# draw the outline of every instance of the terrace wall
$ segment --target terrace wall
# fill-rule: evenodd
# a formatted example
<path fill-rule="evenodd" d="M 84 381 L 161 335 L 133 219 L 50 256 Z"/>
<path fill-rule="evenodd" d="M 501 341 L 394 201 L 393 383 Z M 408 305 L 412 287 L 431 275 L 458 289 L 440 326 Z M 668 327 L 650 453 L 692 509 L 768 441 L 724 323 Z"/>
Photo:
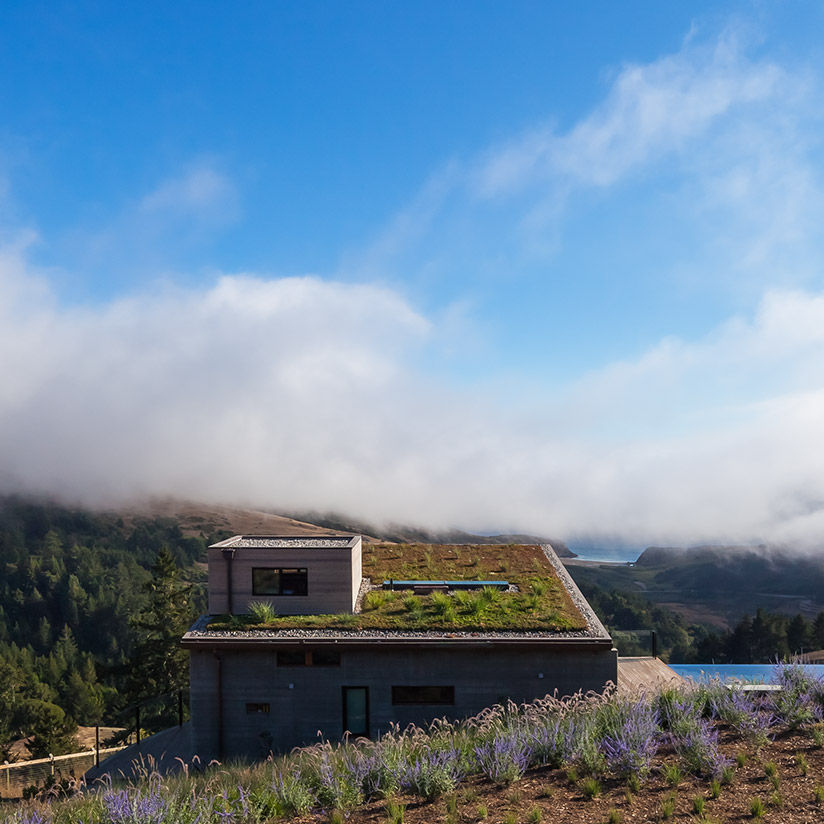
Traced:
<path fill-rule="evenodd" d="M 219 717 L 223 727 L 223 757 L 257 757 L 318 741 L 318 733 L 333 740 L 343 735 L 342 687 L 347 686 L 368 687 L 371 737 L 393 724 L 425 723 L 437 717 L 463 718 L 501 701 L 527 702 L 557 691 L 560 696 L 588 690 L 602 691 L 607 681 L 617 682 L 617 652 L 608 644 L 531 643 L 527 646 L 500 641 L 421 644 L 390 645 L 384 641 L 355 647 L 340 645 L 341 664 L 333 667 L 289 667 L 277 665 L 277 645 L 249 650 L 191 650 L 191 704 L 195 750 L 201 758 L 219 757 Z M 454 705 L 392 706 L 392 686 L 454 686 Z M 269 713 L 247 714 L 246 703 L 269 704 Z M 218 703 L 222 693 L 222 712 Z"/>

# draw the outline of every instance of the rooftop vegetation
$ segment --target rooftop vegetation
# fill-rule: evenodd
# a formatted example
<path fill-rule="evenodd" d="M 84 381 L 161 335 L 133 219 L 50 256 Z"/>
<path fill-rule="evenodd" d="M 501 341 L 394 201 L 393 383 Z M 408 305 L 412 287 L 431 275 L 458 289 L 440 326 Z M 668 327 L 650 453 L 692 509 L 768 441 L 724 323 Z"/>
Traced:
<path fill-rule="evenodd" d="M 416 631 L 431 630 L 454 631 L 565 631 L 585 629 L 587 624 L 539 547 L 518 545 L 481 545 L 365 544 L 363 548 L 363 574 L 371 580 L 373 589 L 364 597 L 361 612 L 354 614 L 279 616 L 265 606 L 253 609 L 253 614 L 246 616 L 220 616 L 209 623 L 210 630 L 224 630 L 248 627 L 272 629 L 308 628 Z M 405 580 L 504 580 L 517 587 L 517 592 L 502 591 L 489 587 L 451 594 L 436 592 L 429 595 L 415 595 L 410 591 L 392 591 L 376 588 L 388 579 Z"/>
<path fill-rule="evenodd" d="M 66 799 L 53 792 L 0 813 L 0 821 L 24 824 L 261 824 L 286 819 L 302 821 L 347 820 L 353 824 L 386 821 L 426 824 L 432 821 L 555 821 L 563 808 L 563 820 L 578 824 L 607 821 L 749 821 L 756 798 L 770 819 L 791 824 L 820 820 L 822 803 L 824 684 L 795 665 L 778 670 L 779 693 L 733 692 L 721 683 L 673 688 L 637 695 L 578 696 L 560 701 L 549 697 L 528 704 L 492 707 L 469 721 L 435 721 L 427 728 L 389 729 L 378 739 L 320 744 L 254 765 L 226 764 L 164 778 L 150 773 L 127 784 L 64 788 Z"/>

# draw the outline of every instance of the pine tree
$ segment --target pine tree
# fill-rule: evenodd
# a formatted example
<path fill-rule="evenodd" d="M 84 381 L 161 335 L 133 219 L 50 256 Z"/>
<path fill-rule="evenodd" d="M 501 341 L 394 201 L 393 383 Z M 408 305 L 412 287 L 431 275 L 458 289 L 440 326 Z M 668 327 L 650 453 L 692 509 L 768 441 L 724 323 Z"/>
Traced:
<path fill-rule="evenodd" d="M 146 604 L 132 623 L 137 633 L 137 642 L 129 667 L 127 694 L 132 703 L 167 697 L 164 705 L 167 709 L 174 706 L 173 699 L 177 692 L 188 690 L 188 654 L 180 647 L 180 640 L 194 618 L 191 593 L 191 585 L 181 580 L 179 570 L 170 551 L 165 547 L 159 551 L 151 571 L 153 576 L 143 589 L 147 596 Z M 174 712 L 163 713 L 157 724 L 165 725 Z M 150 715 L 144 716 L 148 723 Z"/>

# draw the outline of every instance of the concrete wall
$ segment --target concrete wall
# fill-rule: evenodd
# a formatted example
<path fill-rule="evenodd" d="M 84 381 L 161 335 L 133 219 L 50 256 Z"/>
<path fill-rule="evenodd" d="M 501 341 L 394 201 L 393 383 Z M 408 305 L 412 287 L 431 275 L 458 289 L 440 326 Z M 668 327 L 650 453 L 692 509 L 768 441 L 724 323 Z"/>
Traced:
<path fill-rule="evenodd" d="M 441 716 L 459 718 L 473 715 L 489 705 L 508 699 L 523 703 L 557 690 L 563 695 L 583 690 L 602 690 L 607 681 L 617 681 L 617 653 L 606 645 L 570 649 L 568 645 L 547 643 L 526 648 L 501 642 L 487 647 L 456 642 L 438 647 L 365 645 L 355 648 L 340 646 L 340 667 L 278 667 L 275 648 L 220 652 L 223 702 L 223 757 L 265 757 L 271 749 L 277 752 L 317 741 L 317 731 L 334 740 L 342 736 L 342 686 L 368 686 L 371 736 L 387 729 L 391 722 L 420 724 Z M 203 758 L 219 757 L 218 659 L 212 651 L 191 650 L 191 704 L 195 751 Z M 392 685 L 455 686 L 455 705 L 393 706 L 391 700 Z M 246 714 L 246 702 L 269 703 L 269 714 Z"/>
<path fill-rule="evenodd" d="M 361 542 L 359 537 L 353 547 L 330 548 L 295 547 L 283 548 L 242 547 L 235 549 L 232 561 L 232 612 L 239 614 L 247 612 L 249 601 L 269 601 L 282 615 L 345 613 L 353 611 L 362 577 L 362 553 Z M 289 568 L 306 568 L 308 576 L 308 596 L 270 596 L 254 595 L 252 589 L 252 569 L 256 567 Z M 208 551 L 208 569 L 209 587 L 208 608 L 209 614 L 222 614 L 229 611 L 227 562 L 220 547 L 210 547 Z"/>

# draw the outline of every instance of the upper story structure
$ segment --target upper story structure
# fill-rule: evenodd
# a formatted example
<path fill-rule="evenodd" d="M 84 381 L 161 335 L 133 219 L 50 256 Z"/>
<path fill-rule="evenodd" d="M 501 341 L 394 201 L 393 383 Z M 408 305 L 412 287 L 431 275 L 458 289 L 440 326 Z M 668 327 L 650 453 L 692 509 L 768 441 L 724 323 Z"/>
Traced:
<path fill-rule="evenodd" d="M 353 613 L 362 582 L 362 538 L 355 535 L 326 535 L 313 537 L 243 536 L 239 535 L 213 545 L 208 550 L 208 609 L 211 614 L 245 614 L 249 612 L 249 604 L 254 601 L 269 602 L 280 615 L 336 613 Z"/>

